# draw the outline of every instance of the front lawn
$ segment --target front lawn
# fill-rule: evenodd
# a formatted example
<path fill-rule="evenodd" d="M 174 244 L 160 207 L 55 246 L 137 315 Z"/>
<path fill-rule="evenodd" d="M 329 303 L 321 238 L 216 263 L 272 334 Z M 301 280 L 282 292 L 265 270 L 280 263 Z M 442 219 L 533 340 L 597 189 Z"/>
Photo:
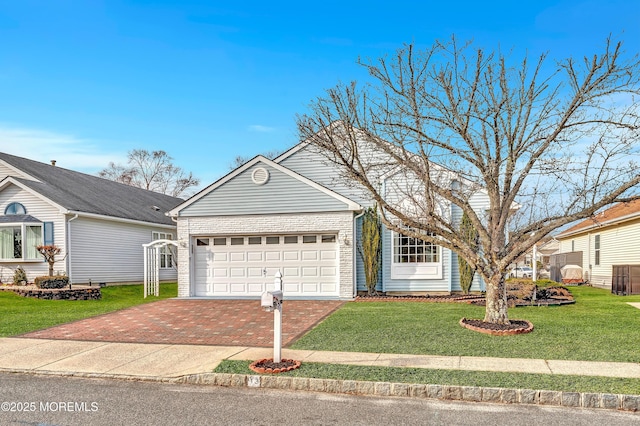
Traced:
<path fill-rule="evenodd" d="M 0 337 L 13 336 L 41 329 L 130 307 L 141 304 L 177 296 L 177 284 L 161 284 L 160 297 L 150 296 L 143 299 L 143 285 L 114 286 L 102 288 L 102 300 L 79 300 L 75 301 L 61 300 L 42 300 L 22 297 L 10 292 L 0 291 Z"/>
<path fill-rule="evenodd" d="M 491 336 L 464 329 L 458 323 L 461 317 L 483 318 L 485 308 L 471 305 L 452 303 L 384 302 L 348 303 L 292 345 L 292 349 L 385 353 L 425 354 L 457 356 L 475 356 L 627 362 L 640 362 L 640 310 L 630 306 L 626 302 L 640 302 L 640 296 L 615 296 L 606 290 L 589 287 L 570 287 L 577 303 L 571 305 L 548 307 L 522 307 L 509 309 L 510 319 L 527 319 L 533 323 L 535 328 L 532 333 L 514 336 Z"/>

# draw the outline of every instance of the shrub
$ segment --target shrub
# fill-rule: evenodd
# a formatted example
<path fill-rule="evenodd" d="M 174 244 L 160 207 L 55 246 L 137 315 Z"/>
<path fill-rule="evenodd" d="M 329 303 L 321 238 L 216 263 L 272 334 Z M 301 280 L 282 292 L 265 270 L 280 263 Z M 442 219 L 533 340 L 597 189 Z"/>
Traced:
<path fill-rule="evenodd" d="M 381 251 L 381 222 L 377 212 L 377 207 L 370 207 L 365 210 L 362 225 L 362 236 L 358 251 L 362 258 L 364 267 L 365 278 L 368 294 L 372 295 L 376 293 L 376 287 L 378 282 L 382 256 Z"/>
<path fill-rule="evenodd" d="M 34 281 L 35 285 L 39 288 L 48 289 L 53 289 L 64 288 L 69 285 L 69 278 L 66 276 L 59 275 L 57 276 L 44 276 L 36 277 Z"/>
<path fill-rule="evenodd" d="M 19 265 L 14 272 L 13 281 L 14 285 L 22 285 L 26 284 L 27 280 L 27 275 L 23 268 Z"/>

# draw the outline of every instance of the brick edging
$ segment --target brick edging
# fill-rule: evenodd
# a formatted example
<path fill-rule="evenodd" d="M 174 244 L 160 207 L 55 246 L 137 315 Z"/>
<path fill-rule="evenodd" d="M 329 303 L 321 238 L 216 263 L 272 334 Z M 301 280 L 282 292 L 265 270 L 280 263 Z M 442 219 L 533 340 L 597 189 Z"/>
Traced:
<path fill-rule="evenodd" d="M 296 377 L 216 373 L 203 373 L 176 378 L 177 383 L 204 385 L 215 385 L 229 387 L 242 387 L 265 388 L 360 395 L 401 397 L 510 404 L 525 404 L 547 406 L 555 406 L 633 411 L 640 411 L 640 395 L 572 392 L 541 390 L 426 384 L 397 383 Z"/>

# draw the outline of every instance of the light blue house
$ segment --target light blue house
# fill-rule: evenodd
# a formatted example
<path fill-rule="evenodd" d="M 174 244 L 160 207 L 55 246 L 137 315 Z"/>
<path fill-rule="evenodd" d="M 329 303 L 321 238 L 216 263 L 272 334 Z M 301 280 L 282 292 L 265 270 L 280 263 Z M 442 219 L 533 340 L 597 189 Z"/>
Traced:
<path fill-rule="evenodd" d="M 365 291 L 364 271 L 357 247 L 363 209 L 373 204 L 364 190 L 341 179 L 335 167 L 303 141 L 274 160 L 258 156 L 241 166 L 168 212 L 177 221 L 178 249 L 179 297 L 254 298 L 272 286 L 275 271 L 282 271 L 285 299 L 352 299 L 359 291 Z M 383 229 L 383 264 L 379 291 L 406 295 L 460 291 L 456 254 L 447 249 Z M 479 211 L 487 208 L 489 200 L 481 191 L 473 201 Z M 447 205 L 453 218 L 461 216 L 457 208 Z M 483 290 L 481 281 L 477 279 L 471 290 Z"/>

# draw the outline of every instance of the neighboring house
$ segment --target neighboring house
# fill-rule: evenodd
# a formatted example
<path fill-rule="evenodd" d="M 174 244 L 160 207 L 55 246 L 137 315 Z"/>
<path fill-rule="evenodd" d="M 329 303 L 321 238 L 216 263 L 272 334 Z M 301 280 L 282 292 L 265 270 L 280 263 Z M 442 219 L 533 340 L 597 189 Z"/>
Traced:
<path fill-rule="evenodd" d="M 143 244 L 162 238 L 175 239 L 176 225 L 165 213 L 183 200 L 55 166 L 38 162 L 0 152 L 0 277 L 3 282 L 11 282 L 15 268 L 24 267 L 30 281 L 40 275 L 48 275 L 48 265 L 34 247 L 41 244 L 54 244 L 62 249 L 54 268 L 55 272 L 66 272 L 73 284 L 106 282 L 110 283 L 143 282 Z M 177 274 L 170 251 L 166 250 L 160 256 L 160 279 L 175 281 Z"/>
<path fill-rule="evenodd" d="M 620 203 L 589 218 L 560 233 L 556 237 L 560 242 L 559 254 L 567 254 L 571 253 L 578 259 L 582 259 L 583 273 L 585 280 L 596 286 L 611 288 L 613 268 L 614 265 L 640 265 L 640 200 L 627 203 Z"/>
<path fill-rule="evenodd" d="M 352 299 L 357 291 L 366 290 L 362 262 L 356 248 L 359 241 L 363 207 L 373 205 L 363 191 L 338 179 L 338 171 L 304 141 L 273 160 L 258 156 L 233 171 L 178 206 L 169 213 L 178 222 L 178 267 L 179 297 L 252 298 L 271 288 L 276 270 L 282 271 L 284 298 L 327 299 Z M 460 290 L 456 255 L 447 249 L 383 229 L 382 247 L 383 259 L 379 290 L 390 293 L 419 294 Z M 479 193 L 474 199 L 478 212 L 488 209 L 488 196 Z M 484 290 L 482 281 L 477 277 L 471 290 Z M 448 209 L 454 217 L 460 218 L 462 213 L 448 204 Z"/>

